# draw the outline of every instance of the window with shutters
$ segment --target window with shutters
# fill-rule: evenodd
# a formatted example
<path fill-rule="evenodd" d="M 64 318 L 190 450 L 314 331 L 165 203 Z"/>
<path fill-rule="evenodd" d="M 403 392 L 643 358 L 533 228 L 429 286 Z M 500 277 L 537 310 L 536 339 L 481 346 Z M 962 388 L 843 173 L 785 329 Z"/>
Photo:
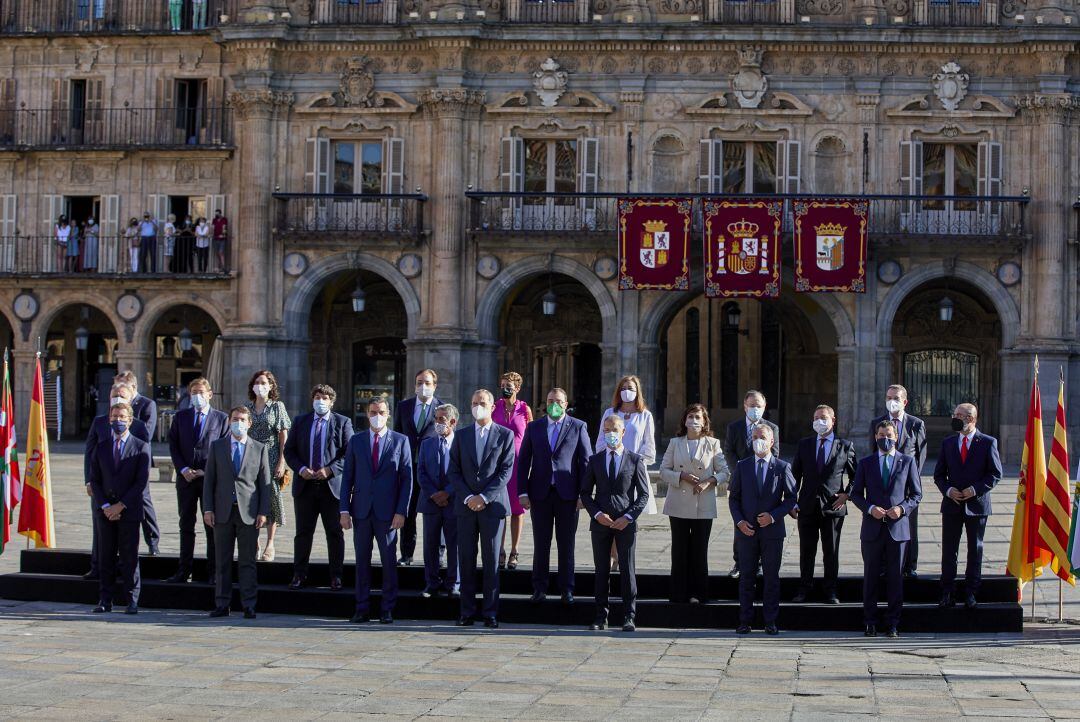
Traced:
<path fill-rule="evenodd" d="M 928 196 L 974 196 L 978 194 L 978 143 L 944 143 L 922 142 L 922 183 L 923 193 Z M 927 200 L 924 204 L 925 210 L 945 210 L 945 201 L 937 200 Z M 955 211 L 969 211 L 975 209 L 975 203 L 967 201 L 955 201 Z"/>
<path fill-rule="evenodd" d="M 526 139 L 524 143 L 524 193 L 573 193 L 577 191 L 578 159 L 578 141 L 572 140 Z M 526 196 L 525 205 L 545 205 L 545 199 L 540 196 Z M 554 204 L 558 206 L 574 205 L 575 199 L 568 197 L 554 199 Z"/>
<path fill-rule="evenodd" d="M 333 194 L 376 194 L 383 193 L 384 160 L 383 155 L 383 143 L 379 141 L 364 141 L 360 142 L 333 142 L 333 167 L 332 174 Z"/>
<path fill-rule="evenodd" d="M 777 160 L 776 143 L 725 141 L 723 145 L 722 168 L 722 193 L 777 193 Z"/>

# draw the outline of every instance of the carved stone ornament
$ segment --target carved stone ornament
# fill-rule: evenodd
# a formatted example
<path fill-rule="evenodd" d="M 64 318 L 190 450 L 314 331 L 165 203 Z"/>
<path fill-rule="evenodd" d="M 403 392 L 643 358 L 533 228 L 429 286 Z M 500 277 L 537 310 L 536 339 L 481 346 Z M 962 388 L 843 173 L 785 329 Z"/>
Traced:
<path fill-rule="evenodd" d="M 234 91 L 229 94 L 227 100 L 227 106 L 234 110 L 240 119 L 244 119 L 262 114 L 270 115 L 279 107 L 291 107 L 294 102 L 294 94 L 289 92 L 275 91 L 263 88 Z"/>
<path fill-rule="evenodd" d="M 566 71 L 560 69 L 560 65 L 550 57 L 541 64 L 539 69 L 534 72 L 534 89 L 543 107 L 550 108 L 556 107 L 559 98 L 566 92 L 568 75 Z"/>
<path fill-rule="evenodd" d="M 339 90 L 333 93 L 333 105 L 340 107 L 351 107 L 370 108 L 382 106 L 381 98 L 374 92 L 374 79 L 369 58 L 363 56 L 349 59 L 341 74 Z"/>
<path fill-rule="evenodd" d="M 942 66 L 940 71 L 932 76 L 934 93 L 947 111 L 955 111 L 966 95 L 969 81 L 968 74 L 961 72 L 960 66 L 955 62 L 949 62 Z"/>
<path fill-rule="evenodd" d="M 764 49 L 759 45 L 740 47 L 737 52 L 740 66 L 731 79 L 731 87 L 740 108 L 753 109 L 759 106 L 768 88 L 768 81 L 761 69 L 761 65 Z"/>

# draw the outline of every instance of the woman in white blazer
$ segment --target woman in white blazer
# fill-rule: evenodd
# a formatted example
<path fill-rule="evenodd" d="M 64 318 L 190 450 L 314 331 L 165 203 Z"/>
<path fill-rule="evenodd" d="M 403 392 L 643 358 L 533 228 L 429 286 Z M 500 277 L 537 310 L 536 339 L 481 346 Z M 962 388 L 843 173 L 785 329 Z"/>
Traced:
<path fill-rule="evenodd" d="M 717 486 L 726 488 L 731 475 L 725 462 L 720 440 L 713 437 L 708 412 L 702 404 L 691 404 L 684 413 L 677 436 L 670 441 L 660 466 L 660 479 L 668 487 L 663 511 L 669 518 L 672 533 L 670 598 L 672 602 L 705 603 L 709 598 L 707 553 L 712 524 L 717 515 Z"/>

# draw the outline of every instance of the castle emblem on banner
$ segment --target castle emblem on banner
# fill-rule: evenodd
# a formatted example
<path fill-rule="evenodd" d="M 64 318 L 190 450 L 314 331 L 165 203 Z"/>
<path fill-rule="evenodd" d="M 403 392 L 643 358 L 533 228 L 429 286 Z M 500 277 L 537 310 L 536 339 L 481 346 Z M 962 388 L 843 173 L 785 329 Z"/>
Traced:
<path fill-rule="evenodd" d="M 667 229 L 667 223 L 663 221 L 653 221 L 644 221 L 639 253 L 641 263 L 645 268 L 654 269 L 662 267 L 668 263 L 670 249 L 670 233 Z"/>
<path fill-rule="evenodd" d="M 846 227 L 836 223 L 825 223 L 815 227 L 816 237 L 816 267 L 824 271 L 836 271 L 842 269 L 844 264 L 844 239 Z"/>
<path fill-rule="evenodd" d="M 758 235 L 760 228 L 758 224 L 744 219 L 727 225 L 727 235 L 722 235 L 719 244 L 719 273 L 731 272 L 740 275 L 748 275 L 754 273 L 768 273 L 768 248 L 769 240 L 766 235 Z"/>

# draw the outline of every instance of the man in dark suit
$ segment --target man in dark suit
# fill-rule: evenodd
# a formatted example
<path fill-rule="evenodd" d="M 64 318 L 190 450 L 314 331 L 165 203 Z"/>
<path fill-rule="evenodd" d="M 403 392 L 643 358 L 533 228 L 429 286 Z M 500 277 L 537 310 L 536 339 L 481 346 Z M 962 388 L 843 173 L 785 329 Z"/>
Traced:
<path fill-rule="evenodd" d="M 785 517 L 794 508 L 796 501 L 796 484 L 789 464 L 774 456 L 775 439 L 771 428 L 761 425 L 753 430 L 752 443 L 753 456 L 740 460 L 732 477 L 728 498 L 730 511 L 738 533 L 740 573 L 739 579 L 740 619 L 736 632 L 740 634 L 750 634 L 756 579 L 755 571 L 760 564 L 763 569 L 764 592 L 763 611 L 766 634 L 778 634 L 777 620 L 779 611 L 779 573 L 786 533 Z"/>
<path fill-rule="evenodd" d="M 951 426 L 956 433 L 943 440 L 934 474 L 934 482 L 944 497 L 941 504 L 942 524 L 942 594 L 939 607 L 952 607 L 961 533 L 966 532 L 968 548 L 965 576 L 965 606 L 971 610 L 977 606 L 976 596 L 981 585 L 981 571 L 984 533 L 991 510 L 990 492 L 1000 480 L 1003 472 L 996 439 L 977 430 L 978 411 L 974 404 L 962 403 L 955 408 Z"/>
<path fill-rule="evenodd" d="M 425 587 L 421 594 L 425 598 L 436 596 L 441 592 L 455 597 L 460 593 L 457 544 L 457 513 L 454 490 L 448 475 L 450 456 L 460 412 L 451 403 L 436 407 L 434 414 L 436 436 L 422 441 L 417 462 L 421 498 L 417 506 L 418 512 L 423 515 L 423 549 L 425 572 Z M 446 565 L 445 576 L 440 572 L 439 547 L 443 538 L 446 544 Z"/>
<path fill-rule="evenodd" d="M 141 584 L 138 554 L 140 524 L 143 513 L 142 497 L 144 488 L 149 482 L 150 454 L 148 443 L 135 437 L 130 431 L 133 410 L 125 401 L 111 406 L 109 416 L 110 431 L 98 444 L 90 464 L 90 487 L 95 510 L 94 523 L 98 538 L 99 602 L 93 611 L 97 613 L 111 612 L 118 559 L 124 590 L 129 599 L 126 614 L 137 614 Z"/>
<path fill-rule="evenodd" d="M 863 514 L 860 539 L 864 564 L 863 603 L 866 636 L 877 636 L 877 608 L 879 580 L 884 563 L 888 601 L 886 620 L 887 637 L 898 637 L 898 626 L 903 604 L 903 583 L 902 566 L 905 548 L 911 536 L 909 519 L 923 496 L 915 458 L 896 452 L 897 428 L 890 420 L 884 420 L 878 423 L 875 436 L 877 452 L 859 461 L 850 499 Z"/>
<path fill-rule="evenodd" d="M 407 438 L 402 434 L 388 430 L 390 407 L 385 397 L 374 397 L 368 401 L 367 412 L 370 428 L 352 437 L 348 444 L 342 473 L 339 508 L 342 529 L 352 529 L 356 564 L 355 585 L 355 611 L 350 621 L 355 624 L 369 622 L 372 544 L 378 546 L 382 570 L 381 624 L 390 624 L 398 592 L 396 545 L 397 531 L 403 527 L 412 490 L 412 456 Z"/>
<path fill-rule="evenodd" d="M 230 435 L 211 443 L 205 471 L 203 494 L 204 523 L 214 528 L 216 561 L 215 609 L 209 613 L 211 617 L 229 616 L 232 593 L 232 562 L 234 550 L 238 550 L 237 559 L 240 593 L 245 619 L 254 619 L 257 599 L 257 554 L 259 531 L 265 524 L 270 513 L 271 473 L 266 446 L 247 436 L 250 425 L 250 410 L 245 406 L 237 406 L 230 411 Z"/>
<path fill-rule="evenodd" d="M 643 458 L 622 446 L 626 426 L 621 416 L 613 414 L 603 421 L 603 437 L 605 449 L 590 457 L 582 479 L 580 497 L 585 508 L 592 518 L 590 529 L 595 570 L 594 575 L 595 618 L 589 630 L 596 631 L 605 629 L 608 621 L 609 607 L 610 550 L 614 542 L 618 559 L 624 615 L 622 626 L 624 632 L 635 632 L 637 586 L 635 557 L 637 521 L 648 503 L 649 489 L 648 472 Z"/>
<path fill-rule="evenodd" d="M 401 531 L 401 557 L 398 563 L 407 566 L 412 564 L 417 541 L 417 517 L 420 494 L 418 474 L 419 465 L 417 461 L 420 443 L 425 439 L 436 436 L 434 425 L 434 410 L 443 403 L 435 394 L 437 383 L 437 373 L 431 369 L 424 369 L 417 373 L 414 380 L 415 396 L 399 403 L 394 416 L 394 431 L 406 435 L 412 456 L 414 477 L 409 507 L 404 526 Z"/>
<path fill-rule="evenodd" d="M 562 388 L 554 388 L 547 395 L 547 416 L 529 423 L 520 448 L 518 486 L 520 504 L 529 511 L 532 522 L 534 549 L 532 575 L 534 603 L 545 600 L 549 581 L 550 555 L 553 532 L 558 546 L 558 584 L 563 603 L 572 604 L 574 600 L 575 540 L 579 517 L 581 482 L 591 454 L 591 446 L 586 423 L 565 414 L 569 399 Z"/>
<path fill-rule="evenodd" d="M 92 520 L 97 518 L 99 507 L 95 504 L 90 484 L 92 467 L 97 449 L 102 442 L 110 439 L 112 435 L 110 428 L 110 414 L 103 414 L 94 418 L 85 443 L 84 452 L 84 480 L 87 494 L 90 499 Z M 99 579 L 97 524 L 92 522 L 91 568 L 82 578 L 89 580 Z M 113 386 L 110 393 L 110 408 L 120 403 L 130 404 L 133 394 L 129 386 L 120 383 Z M 146 426 L 139 420 L 132 418 L 127 429 L 131 435 L 144 442 L 149 443 L 149 436 Z M 149 491 L 143 491 L 144 497 L 148 495 Z"/>
<path fill-rule="evenodd" d="M 352 421 L 345 416 L 332 411 L 336 396 L 335 389 L 320 383 L 312 389 L 311 395 L 313 411 L 296 417 L 284 447 L 284 456 L 293 473 L 292 493 L 296 522 L 296 533 L 294 539 L 294 574 L 289 586 L 295 590 L 307 584 L 308 569 L 313 539 L 318 520 L 322 520 L 327 543 L 331 590 L 341 590 L 345 549 L 343 531 L 340 521 L 340 490 L 347 444 L 353 435 Z"/>
<path fill-rule="evenodd" d="M 824 595 L 826 604 L 839 604 L 836 590 L 839 566 L 838 557 L 841 530 L 847 511 L 846 504 L 855 473 L 856 457 L 853 443 L 835 436 L 835 412 L 829 405 L 820 405 L 815 409 L 813 424 L 815 435 L 801 439 L 792 465 L 792 473 L 798 485 L 797 508 L 797 521 L 800 538 L 800 588 L 792 601 L 796 603 L 804 602 L 811 593 L 818 540 L 821 539 L 824 573 Z"/>
<path fill-rule="evenodd" d="M 896 445 L 898 452 L 912 457 L 916 462 L 916 472 L 921 476 L 921 471 L 925 463 L 927 453 L 926 442 L 926 427 L 922 419 L 907 413 L 908 395 L 905 387 L 896 383 L 888 387 L 886 394 L 886 414 L 871 421 L 870 434 L 871 450 L 876 449 L 876 426 L 882 421 L 891 420 L 899 433 Z M 917 577 L 918 549 L 918 510 L 916 506 L 908 519 L 911 537 L 906 549 L 903 567 L 904 577 Z"/>
<path fill-rule="evenodd" d="M 460 611 L 459 626 L 472 626 L 476 612 L 476 556 L 479 543 L 483 568 L 483 605 L 481 611 L 486 627 L 498 628 L 499 579 L 497 565 L 499 547 L 506 518 L 510 508 L 507 488 L 514 466 L 514 443 L 512 430 L 492 422 L 491 415 L 495 399 L 489 390 L 480 389 L 471 396 L 471 410 L 475 423 L 458 431 L 450 451 L 450 461 L 447 473 L 454 491 L 457 522 L 460 582 Z"/>
<path fill-rule="evenodd" d="M 128 386 L 131 391 L 129 402 L 133 410 L 133 418 L 145 424 L 147 432 L 147 440 L 151 447 L 151 467 L 153 468 L 152 446 L 157 422 L 157 406 L 154 400 L 139 394 L 138 389 L 138 382 L 135 373 L 129 370 L 114 376 L 114 385 L 120 383 Z M 151 556 L 157 556 L 159 552 L 160 530 L 152 500 L 149 485 L 144 495 L 144 516 L 142 524 L 143 535 Z"/>
<path fill-rule="evenodd" d="M 179 519 L 180 545 L 179 565 L 175 574 L 165 581 L 172 583 L 184 583 L 191 577 L 196 537 L 195 528 L 198 508 L 202 501 L 203 484 L 210 443 L 228 435 L 229 420 L 225 413 L 210 407 L 213 391 L 208 380 L 200 377 L 190 382 L 188 388 L 190 407 L 176 413 L 169 429 L 169 449 L 176 476 L 176 489 Z M 204 523 L 208 579 L 212 581 L 216 578 L 215 571 L 216 560 L 213 529 Z"/>
<path fill-rule="evenodd" d="M 780 439 L 778 425 L 764 419 L 766 404 L 765 396 L 759 391 L 751 389 L 744 394 L 744 419 L 735 420 L 728 425 L 722 447 L 726 463 L 732 478 L 734 478 L 737 464 L 740 460 L 753 455 L 751 440 L 754 429 L 763 425 L 771 429 L 774 442 L 771 451 L 772 457 L 779 458 Z M 729 573 L 729 577 L 736 578 L 740 577 L 739 550 L 739 531 L 734 529 L 732 553 L 733 557 L 733 566 Z"/>

